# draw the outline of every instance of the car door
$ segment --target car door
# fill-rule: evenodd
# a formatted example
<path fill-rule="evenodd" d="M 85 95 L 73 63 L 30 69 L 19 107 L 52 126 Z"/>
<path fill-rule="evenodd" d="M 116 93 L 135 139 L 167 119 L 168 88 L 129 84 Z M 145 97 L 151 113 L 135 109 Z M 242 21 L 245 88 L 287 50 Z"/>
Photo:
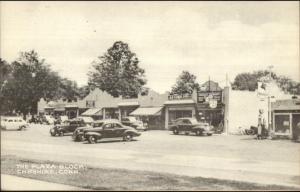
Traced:
<path fill-rule="evenodd" d="M 114 136 L 114 127 L 113 123 L 108 123 L 103 126 L 102 137 L 107 138 L 115 137 Z"/>
<path fill-rule="evenodd" d="M 183 129 L 183 124 L 182 119 L 180 119 L 176 121 L 176 124 L 180 131 L 184 130 Z"/>
<path fill-rule="evenodd" d="M 182 121 L 181 128 L 182 131 L 187 131 L 188 120 L 187 119 L 183 119 Z"/>
<path fill-rule="evenodd" d="M 15 124 L 13 119 L 8 119 L 6 123 L 6 129 L 14 129 L 14 126 Z"/>
<path fill-rule="evenodd" d="M 114 130 L 113 130 L 115 137 L 122 137 L 126 129 L 124 126 L 119 123 L 114 123 Z"/>
<path fill-rule="evenodd" d="M 65 128 L 67 132 L 73 132 L 76 128 L 78 124 L 78 122 L 76 121 L 70 121 L 69 127 L 68 125 L 66 128 Z"/>
<path fill-rule="evenodd" d="M 184 122 L 184 130 L 187 131 L 191 131 L 192 129 L 192 124 L 190 120 L 189 119 L 185 119 Z"/>

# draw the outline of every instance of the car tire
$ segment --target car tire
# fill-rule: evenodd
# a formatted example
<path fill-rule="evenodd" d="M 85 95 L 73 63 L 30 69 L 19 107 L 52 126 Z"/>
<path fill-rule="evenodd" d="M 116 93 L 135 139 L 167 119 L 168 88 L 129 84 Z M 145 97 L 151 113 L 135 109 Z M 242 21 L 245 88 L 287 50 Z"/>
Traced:
<path fill-rule="evenodd" d="M 63 131 L 59 131 L 58 134 L 60 136 L 64 136 L 64 132 Z"/>
<path fill-rule="evenodd" d="M 50 130 L 50 135 L 52 136 L 56 136 L 56 131 L 53 129 L 52 128 L 53 131 Z"/>
<path fill-rule="evenodd" d="M 202 131 L 200 130 L 196 130 L 196 132 L 195 132 L 197 136 L 198 136 L 202 135 Z"/>
<path fill-rule="evenodd" d="M 132 141 L 133 136 L 130 134 L 128 133 L 124 135 L 123 138 L 124 141 Z"/>
<path fill-rule="evenodd" d="M 179 133 L 178 129 L 176 128 L 173 129 L 173 134 L 178 135 Z"/>
<path fill-rule="evenodd" d="M 207 136 L 212 136 L 212 133 L 207 133 Z"/>
<path fill-rule="evenodd" d="M 79 141 L 80 142 L 85 140 L 85 138 L 82 134 L 81 136 L 77 136 L 77 141 Z"/>
<path fill-rule="evenodd" d="M 25 129 L 25 126 L 21 126 L 19 129 L 19 131 L 21 131 Z"/>
<path fill-rule="evenodd" d="M 94 144 L 98 141 L 97 140 L 96 136 L 92 135 L 88 137 L 88 141 L 90 144 Z"/>

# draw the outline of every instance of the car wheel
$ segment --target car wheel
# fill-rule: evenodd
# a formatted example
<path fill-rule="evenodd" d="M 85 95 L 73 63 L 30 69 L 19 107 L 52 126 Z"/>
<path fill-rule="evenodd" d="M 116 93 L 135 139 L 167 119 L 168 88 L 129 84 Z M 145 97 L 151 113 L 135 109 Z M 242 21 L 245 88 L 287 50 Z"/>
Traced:
<path fill-rule="evenodd" d="M 81 136 L 77 136 L 77 141 L 84 141 L 85 139 L 83 135 L 79 135 Z"/>
<path fill-rule="evenodd" d="M 50 129 L 50 132 L 51 136 L 55 136 L 56 135 L 56 131 L 54 129 Z"/>
<path fill-rule="evenodd" d="M 176 127 L 174 130 L 173 128 L 173 133 L 176 135 L 180 134 L 179 133 L 178 129 Z"/>
<path fill-rule="evenodd" d="M 63 131 L 59 131 L 58 135 L 59 133 L 59 136 L 64 136 L 64 132 Z"/>
<path fill-rule="evenodd" d="M 198 136 L 202 135 L 202 131 L 200 130 L 196 130 L 196 135 Z"/>
<path fill-rule="evenodd" d="M 96 136 L 95 136 L 92 135 L 88 137 L 88 141 L 90 144 L 94 144 L 98 141 L 97 140 Z"/>
<path fill-rule="evenodd" d="M 211 133 L 207 133 L 207 136 L 212 136 L 212 134 Z"/>
<path fill-rule="evenodd" d="M 123 138 L 124 141 L 131 141 L 133 137 L 131 134 L 125 134 Z"/>
<path fill-rule="evenodd" d="M 21 131 L 25 129 L 25 128 L 26 127 L 22 126 L 18 129 Z"/>

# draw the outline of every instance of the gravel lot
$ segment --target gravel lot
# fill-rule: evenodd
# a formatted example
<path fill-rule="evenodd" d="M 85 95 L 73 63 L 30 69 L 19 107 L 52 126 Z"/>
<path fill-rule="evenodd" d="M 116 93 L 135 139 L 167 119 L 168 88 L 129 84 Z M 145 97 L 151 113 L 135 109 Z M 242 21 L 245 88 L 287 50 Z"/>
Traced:
<path fill-rule="evenodd" d="M 255 140 L 253 136 L 235 136 L 215 135 L 211 136 L 175 135 L 168 131 L 152 131 L 142 132 L 142 135 L 131 142 L 124 142 L 120 140 L 111 140 L 101 141 L 96 144 L 89 144 L 86 142 L 73 142 L 71 136 L 55 137 L 51 137 L 49 133 L 50 126 L 46 125 L 37 125 L 33 124 L 25 131 L 1 131 L 1 155 L 16 155 L 20 157 L 47 160 L 81 163 L 99 167 L 114 168 L 123 168 L 133 170 L 139 170 L 163 172 L 181 175 L 210 177 L 222 179 L 228 179 L 270 184 L 278 184 L 296 186 L 300 186 L 300 143 L 294 143 L 289 140 Z"/>

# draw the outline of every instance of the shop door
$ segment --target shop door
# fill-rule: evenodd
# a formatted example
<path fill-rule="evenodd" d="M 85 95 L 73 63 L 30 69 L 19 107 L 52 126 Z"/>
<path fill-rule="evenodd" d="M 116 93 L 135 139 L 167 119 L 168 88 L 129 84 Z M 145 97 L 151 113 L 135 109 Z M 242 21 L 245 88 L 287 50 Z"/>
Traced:
<path fill-rule="evenodd" d="M 298 126 L 300 126 L 300 125 L 297 124 L 300 124 L 300 114 L 293 114 L 292 117 L 292 128 L 293 138 L 297 138 L 299 136 L 300 132 L 299 128 L 300 129 Z"/>

